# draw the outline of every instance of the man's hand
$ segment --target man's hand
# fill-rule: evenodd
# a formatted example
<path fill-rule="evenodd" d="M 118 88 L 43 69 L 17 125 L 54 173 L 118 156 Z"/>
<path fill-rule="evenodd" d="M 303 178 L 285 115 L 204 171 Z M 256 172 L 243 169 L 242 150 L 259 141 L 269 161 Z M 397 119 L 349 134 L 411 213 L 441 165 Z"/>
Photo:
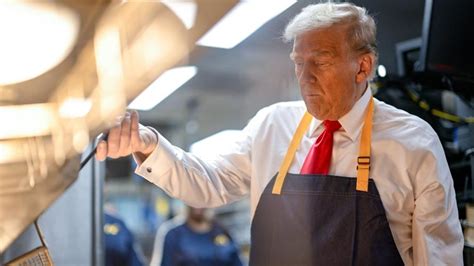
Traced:
<path fill-rule="evenodd" d="M 144 159 L 153 152 L 158 142 L 157 135 L 150 129 L 138 123 L 139 119 L 137 111 L 132 111 L 131 113 L 127 112 L 124 117 L 119 119 L 114 127 L 109 130 L 108 136 L 107 140 L 101 140 L 97 146 L 96 159 L 102 161 L 108 157 L 117 158 L 129 155 L 133 153 Z"/>

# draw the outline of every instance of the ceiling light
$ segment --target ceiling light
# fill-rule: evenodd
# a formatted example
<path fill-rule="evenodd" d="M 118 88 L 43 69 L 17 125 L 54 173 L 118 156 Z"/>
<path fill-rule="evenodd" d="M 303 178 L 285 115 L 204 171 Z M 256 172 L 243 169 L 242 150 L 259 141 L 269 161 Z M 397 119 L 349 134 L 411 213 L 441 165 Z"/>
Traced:
<path fill-rule="evenodd" d="M 256 0 L 244 0 L 239 3 L 208 32 L 197 42 L 198 45 L 229 49 L 234 47 L 249 36 L 264 24 L 276 16 L 284 11 L 296 2 L 296 0 L 276 0 L 272 1 Z"/>
<path fill-rule="evenodd" d="M 70 52 L 74 45 L 78 34 L 79 26 L 79 19 L 77 15 L 69 9 L 60 7 L 58 4 L 31 2 L 23 2 L 1 1 L 0 6 L 0 79 L 0 85 L 14 84 L 34 78 L 46 72 L 61 62 Z"/>
<path fill-rule="evenodd" d="M 144 110 L 150 110 L 184 84 L 190 79 L 197 73 L 197 68 L 194 66 L 187 66 L 185 67 L 180 67 L 171 69 L 166 71 L 137 97 L 131 103 L 128 107 L 131 109 Z"/>
<path fill-rule="evenodd" d="M 385 66 L 383 65 L 379 65 L 377 68 L 377 72 L 378 76 L 383 78 L 384 77 L 385 77 L 387 73 L 386 70 Z"/>

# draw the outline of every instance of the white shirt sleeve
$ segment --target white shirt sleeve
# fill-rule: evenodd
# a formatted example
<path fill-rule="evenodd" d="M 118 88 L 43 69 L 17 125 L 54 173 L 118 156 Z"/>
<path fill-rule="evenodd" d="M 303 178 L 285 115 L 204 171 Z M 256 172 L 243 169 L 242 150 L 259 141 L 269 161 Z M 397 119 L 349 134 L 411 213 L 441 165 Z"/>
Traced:
<path fill-rule="evenodd" d="M 252 168 L 251 159 L 251 150 L 254 136 L 266 111 L 260 111 L 255 118 L 250 121 L 248 125 L 220 148 L 213 157 L 201 158 L 191 153 L 184 151 L 168 142 L 163 136 L 159 134 L 159 142 L 155 151 L 142 162 L 136 161 L 139 165 L 135 172 L 161 188 L 172 197 L 183 200 L 186 204 L 195 207 L 217 207 L 240 199 L 249 193 Z"/>
<path fill-rule="evenodd" d="M 415 207 L 413 215 L 412 229 L 413 249 L 413 259 L 414 265 L 463 265 L 463 238 L 462 231 L 459 220 L 454 188 L 452 179 L 446 159 L 440 142 L 435 134 L 428 143 L 429 151 L 423 151 L 417 156 L 413 156 L 414 160 L 412 166 L 414 173 L 414 185 Z"/>

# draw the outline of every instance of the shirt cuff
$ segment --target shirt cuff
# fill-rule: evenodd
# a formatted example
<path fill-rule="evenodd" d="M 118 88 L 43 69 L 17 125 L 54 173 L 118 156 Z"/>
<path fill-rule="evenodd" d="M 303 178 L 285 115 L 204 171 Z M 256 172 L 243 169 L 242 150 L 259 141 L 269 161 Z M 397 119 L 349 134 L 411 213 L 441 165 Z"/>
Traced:
<path fill-rule="evenodd" d="M 137 168 L 135 169 L 135 173 L 146 178 L 154 183 L 153 177 L 157 177 L 162 175 L 169 171 L 169 170 L 174 164 L 176 160 L 177 156 L 173 145 L 165 138 L 158 132 L 153 128 L 149 128 L 157 134 L 158 138 L 158 142 L 156 147 L 154 151 L 142 162 L 138 156 L 133 155 L 134 158 L 137 164 Z"/>

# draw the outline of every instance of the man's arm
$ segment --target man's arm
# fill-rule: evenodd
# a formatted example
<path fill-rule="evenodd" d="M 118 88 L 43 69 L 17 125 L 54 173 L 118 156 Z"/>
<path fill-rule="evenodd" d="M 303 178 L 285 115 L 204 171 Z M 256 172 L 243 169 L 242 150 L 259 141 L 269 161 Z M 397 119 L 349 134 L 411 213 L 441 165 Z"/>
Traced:
<path fill-rule="evenodd" d="M 463 259 L 462 253 L 464 244 L 462 232 L 459 220 L 454 188 L 453 182 L 445 156 L 440 142 L 437 136 L 433 136 L 427 145 L 429 151 L 420 152 L 417 162 L 413 162 L 413 166 L 417 168 L 414 183 L 415 207 L 413 215 L 412 231 L 413 245 L 413 259 L 414 265 L 463 265 Z"/>
<path fill-rule="evenodd" d="M 102 160 L 108 157 L 115 158 L 133 154 L 138 166 L 135 172 L 161 188 L 173 197 L 183 200 L 186 204 L 196 207 L 216 207 L 234 201 L 241 198 L 248 193 L 250 185 L 251 168 L 250 155 L 252 140 L 250 133 L 257 123 L 250 123 L 254 126 L 249 125 L 233 140 L 222 144 L 222 148 L 214 157 L 204 160 L 190 153 L 185 152 L 169 143 L 165 138 L 149 128 L 142 126 L 138 123 L 138 115 L 135 111 L 130 115 L 126 115 L 115 127 L 110 130 L 108 140 L 99 142 L 97 150 L 97 158 Z"/>
<path fill-rule="evenodd" d="M 168 194 L 173 197 L 183 200 L 186 204 L 195 207 L 217 207 L 234 201 L 240 199 L 249 192 L 251 164 L 250 163 L 250 144 L 246 134 L 242 132 L 232 140 L 221 144 L 224 146 L 216 152 L 215 156 L 199 157 L 194 154 L 186 152 L 168 142 L 163 136 L 159 135 L 159 144 L 157 149 L 136 169 L 136 173 L 140 175 L 161 188 Z"/>

